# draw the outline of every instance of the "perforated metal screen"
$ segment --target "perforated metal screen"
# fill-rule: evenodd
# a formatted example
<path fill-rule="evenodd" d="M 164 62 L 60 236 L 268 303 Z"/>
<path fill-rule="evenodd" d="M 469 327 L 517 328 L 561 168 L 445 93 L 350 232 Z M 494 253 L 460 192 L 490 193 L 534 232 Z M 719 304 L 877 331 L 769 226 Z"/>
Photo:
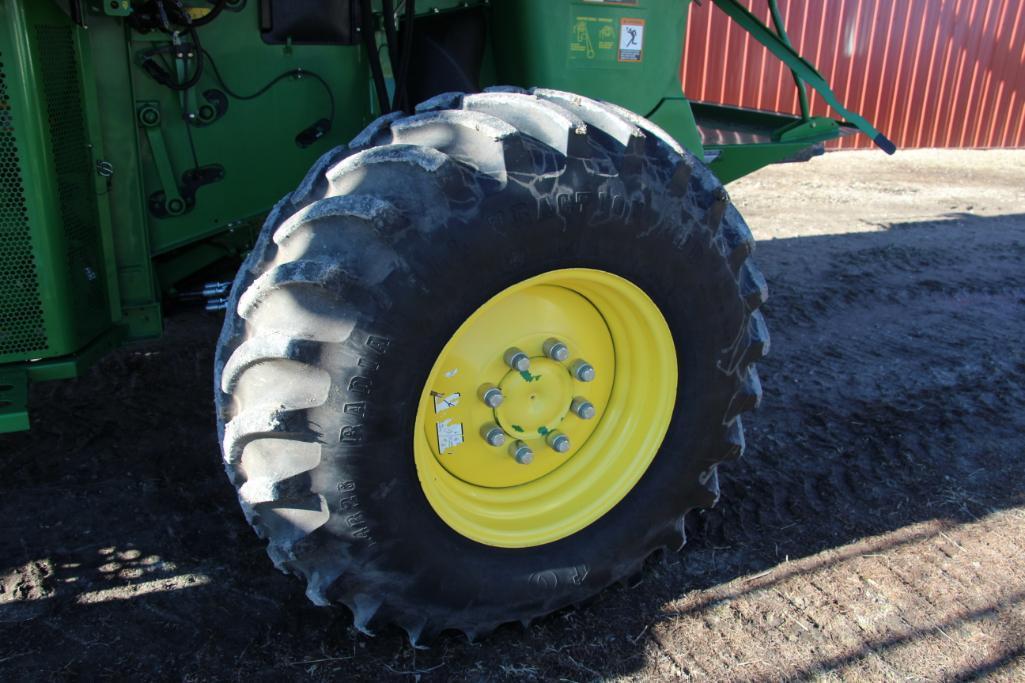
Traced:
<path fill-rule="evenodd" d="M 4 57 L 0 52 L 0 356 L 47 350 L 48 344 L 39 292 L 39 282 L 32 246 L 13 117 L 3 61 Z"/>

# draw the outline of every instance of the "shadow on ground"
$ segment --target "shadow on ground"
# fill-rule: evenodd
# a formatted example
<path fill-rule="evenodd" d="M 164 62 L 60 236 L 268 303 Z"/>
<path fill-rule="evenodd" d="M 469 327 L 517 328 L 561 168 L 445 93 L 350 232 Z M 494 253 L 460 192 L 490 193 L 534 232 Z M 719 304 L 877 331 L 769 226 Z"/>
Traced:
<path fill-rule="evenodd" d="M 657 652 L 676 649 L 659 642 L 654 627 L 699 611 L 708 629 L 716 629 L 714 596 L 693 595 L 741 576 L 774 571 L 765 581 L 783 581 L 790 571 L 813 573 L 819 563 L 843 563 L 848 545 L 876 536 L 874 553 L 884 553 L 933 532 L 920 523 L 967 524 L 1025 504 L 1020 438 L 1025 429 L 1025 215 L 982 218 L 961 214 L 947 221 L 899 225 L 882 232 L 775 240 L 759 244 L 758 260 L 769 279 L 772 297 L 765 310 L 773 335 L 773 353 L 761 367 L 766 394 L 762 411 L 748 421 L 748 454 L 722 471 L 722 502 L 690 517 L 690 544 L 681 554 L 652 559 L 636 586 L 611 588 L 581 608 L 555 613 L 529 629 L 507 626 L 479 645 L 448 634 L 427 651 L 412 650 L 397 630 L 368 638 L 353 632 L 349 613 L 311 607 L 296 580 L 276 573 L 241 515 L 220 466 L 211 407 L 211 355 L 221 320 L 209 314 L 187 310 L 171 318 L 163 341 L 117 352 L 78 381 L 33 387 L 33 432 L 0 437 L 0 676 L 8 680 L 52 677 L 258 678 L 408 675 L 464 679 L 537 677 L 588 680 L 606 676 L 644 674 Z M 865 639 L 848 659 L 902 645 L 923 635 L 913 628 L 884 640 Z M 1025 652 L 1020 646 L 953 677 L 968 677 L 996 673 Z M 796 679 L 845 664 L 824 656 L 812 667 L 789 671 Z M 679 646 L 697 651 L 707 645 L 699 639 Z M 685 612 L 674 604 L 690 595 Z M 960 618 L 982 619 L 985 609 Z"/>

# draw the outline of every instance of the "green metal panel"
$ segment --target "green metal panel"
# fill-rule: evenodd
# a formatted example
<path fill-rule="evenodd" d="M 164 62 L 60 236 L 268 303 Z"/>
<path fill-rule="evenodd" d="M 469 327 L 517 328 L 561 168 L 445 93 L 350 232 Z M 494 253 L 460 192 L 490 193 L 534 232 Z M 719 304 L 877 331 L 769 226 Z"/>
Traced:
<path fill-rule="evenodd" d="M 100 334 L 111 325 L 106 276 L 93 183 L 93 169 L 84 114 L 84 99 L 77 31 L 53 3 L 4 0 L 0 3 L 0 51 L 3 55 L 7 123 L 5 133 L 10 136 L 19 161 L 5 180 L 4 204 L 11 212 L 4 224 L 4 238 L 17 242 L 13 257 L 4 256 L 5 300 L 0 310 L 6 318 L 0 333 L 0 363 L 71 353 Z M 27 223 L 29 234 L 27 253 L 23 230 Z"/>
<path fill-rule="evenodd" d="M 260 2 L 234 2 L 212 23 L 197 29 L 209 63 L 196 86 L 181 94 L 156 81 L 142 63 L 156 51 L 167 72 L 184 81 L 190 71 L 187 43 L 178 49 L 166 32 L 130 30 L 131 3 L 85 3 L 87 28 L 76 26 L 57 0 L 0 0 L 0 375 L 0 433 L 27 425 L 25 382 L 72 377 L 121 341 L 160 334 L 162 324 L 161 297 L 182 280 L 225 255 L 241 255 L 268 209 L 297 183 L 320 154 L 349 139 L 374 116 L 368 62 L 361 46 L 265 44 L 259 32 Z M 489 46 L 482 69 L 484 83 L 558 88 L 617 103 L 661 125 L 727 182 L 853 128 L 826 119 L 798 118 L 692 103 L 683 95 L 678 70 L 690 0 L 491 0 Z M 773 33 L 734 0 L 713 0 L 816 90 L 830 96 L 826 82 L 790 48 L 779 20 Z M 434 16 L 462 12 L 488 0 L 436 0 L 418 6 L 418 13 Z M 331 118 L 331 133 L 303 149 L 295 136 L 321 118 Z M 187 175 L 199 167 L 213 168 L 212 181 L 192 193 L 187 186 Z M 863 118 L 841 109 L 862 131 L 875 132 Z M 334 100 L 333 116 L 329 98 L 313 72 L 324 78 Z M 206 0 L 184 0 L 196 8 L 208 7 Z"/>
<path fill-rule="evenodd" d="M 110 119 L 108 126 L 131 127 L 137 134 L 138 159 L 126 158 L 116 164 L 139 170 L 145 222 L 149 225 L 150 254 L 162 254 L 224 231 L 230 225 L 265 214 L 274 203 L 293 188 L 319 154 L 348 139 L 370 120 L 366 63 L 360 46 L 318 45 L 266 45 L 258 29 L 258 2 L 249 2 L 240 12 L 224 11 L 216 21 L 198 30 L 203 46 L 209 54 L 202 81 L 191 91 L 195 100 L 185 98 L 156 82 L 138 66 L 143 52 L 172 44 L 164 33 L 128 33 L 129 76 L 135 105 L 130 112 L 119 108 L 103 114 Z M 183 174 L 194 166 L 186 115 L 209 103 L 203 94 L 209 90 L 223 90 L 217 80 L 213 64 L 233 91 L 246 95 L 256 92 L 282 73 L 298 68 L 321 75 L 329 84 L 337 105 L 331 133 L 310 147 L 302 149 L 294 142 L 297 134 L 321 118 L 330 117 L 330 101 L 323 87 L 312 77 L 284 79 L 258 98 L 247 100 L 228 99 L 227 113 L 208 125 L 190 127 L 199 165 L 221 165 L 224 179 L 199 188 L 193 209 L 179 216 L 159 216 L 149 208 L 153 194 L 168 189 L 168 175 L 181 181 Z M 160 111 L 160 125 L 149 128 L 136 124 L 136 109 L 145 103 Z M 93 51 L 125 49 L 124 41 L 96 43 Z M 121 84 L 101 84 L 102 88 L 125 87 Z M 118 226 L 120 233 L 130 226 Z"/>
<path fill-rule="evenodd" d="M 494 55 L 498 82 L 526 86 L 543 86 L 575 92 L 616 103 L 642 115 L 652 113 L 665 97 L 680 98 L 679 59 L 683 45 L 689 0 L 620 0 L 616 2 L 599 0 L 495 0 L 492 4 Z"/>
<path fill-rule="evenodd" d="M 44 322 L 37 261 L 30 227 L 21 159 L 24 155 L 19 141 L 22 124 L 20 112 L 15 112 L 11 93 L 17 83 L 8 88 L 8 74 L 16 65 L 16 52 L 10 39 L 10 30 L 14 27 L 5 21 L 5 29 L 0 34 L 0 138 L 0 244 L 0 347 L 0 360 L 18 359 L 45 352 L 49 344 Z M 0 17 L 6 20 L 6 13 Z"/>

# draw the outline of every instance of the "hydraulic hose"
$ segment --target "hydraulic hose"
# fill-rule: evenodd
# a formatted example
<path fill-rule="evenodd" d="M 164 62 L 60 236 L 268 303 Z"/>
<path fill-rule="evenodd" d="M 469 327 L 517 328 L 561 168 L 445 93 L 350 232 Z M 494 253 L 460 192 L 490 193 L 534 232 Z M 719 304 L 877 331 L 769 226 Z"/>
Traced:
<path fill-rule="evenodd" d="M 391 109 L 379 54 L 377 49 L 375 37 L 373 8 L 371 0 L 361 0 L 362 30 L 363 42 L 367 52 L 373 80 L 381 114 L 388 114 Z"/>

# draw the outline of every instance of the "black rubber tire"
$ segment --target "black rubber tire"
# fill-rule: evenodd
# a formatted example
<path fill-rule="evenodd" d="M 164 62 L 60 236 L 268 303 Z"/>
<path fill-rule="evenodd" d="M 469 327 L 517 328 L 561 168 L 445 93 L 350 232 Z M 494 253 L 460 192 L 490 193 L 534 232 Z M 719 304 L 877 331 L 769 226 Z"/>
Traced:
<path fill-rule="evenodd" d="M 758 308 L 767 297 L 765 281 L 749 260 L 754 245 L 749 231 L 714 175 L 656 126 L 620 108 L 558 91 L 500 88 L 476 95 L 448 94 L 427 101 L 412 116 L 388 115 L 376 121 L 350 144 L 324 155 L 294 193 L 277 204 L 234 284 L 216 361 L 216 404 L 225 465 L 248 520 L 269 543 L 268 552 L 278 568 L 305 578 L 309 599 L 318 604 L 344 603 L 352 610 L 356 627 L 368 633 L 384 623 L 398 623 L 415 645 L 444 629 L 460 629 L 473 639 L 510 620 L 525 622 L 584 599 L 638 571 L 651 552 L 684 545 L 683 517 L 690 508 L 713 505 L 718 496 L 717 463 L 738 457 L 745 448 L 740 414 L 757 406 L 761 391 L 754 363 L 767 352 L 769 339 Z M 641 287 L 663 312 L 677 345 L 680 379 L 675 411 L 661 450 L 634 489 L 611 512 L 572 536 L 531 549 L 488 547 L 455 533 L 434 513 L 420 488 L 412 454 L 414 415 L 426 377 L 446 341 L 469 314 L 498 292 L 533 275 L 570 266 L 614 272 Z"/>

